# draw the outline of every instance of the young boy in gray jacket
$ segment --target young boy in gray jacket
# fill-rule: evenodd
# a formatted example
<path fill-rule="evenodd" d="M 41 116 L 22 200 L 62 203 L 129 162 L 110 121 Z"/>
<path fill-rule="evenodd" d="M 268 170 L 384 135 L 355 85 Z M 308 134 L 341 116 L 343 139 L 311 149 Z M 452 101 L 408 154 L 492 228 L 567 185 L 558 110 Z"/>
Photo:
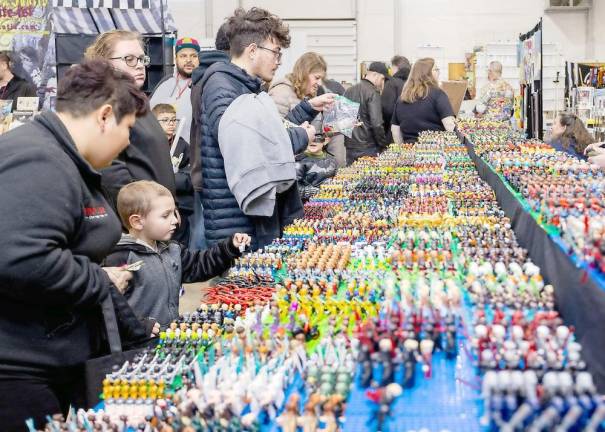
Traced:
<path fill-rule="evenodd" d="M 150 318 L 157 321 L 163 328 L 179 317 L 179 300 L 182 284 L 205 281 L 221 274 L 233 265 L 234 261 L 250 243 L 251 239 L 247 234 L 236 233 L 230 238 L 224 240 L 203 251 L 190 251 L 171 239 L 177 226 L 178 221 L 174 199 L 169 190 L 158 183 L 144 180 L 131 183 L 123 187 L 118 194 L 117 207 L 120 218 L 128 230 L 128 234 L 124 234 L 113 252 L 105 259 L 106 265 L 122 266 L 142 262 L 140 269 L 135 272 L 128 288 L 124 294 L 138 318 Z"/>

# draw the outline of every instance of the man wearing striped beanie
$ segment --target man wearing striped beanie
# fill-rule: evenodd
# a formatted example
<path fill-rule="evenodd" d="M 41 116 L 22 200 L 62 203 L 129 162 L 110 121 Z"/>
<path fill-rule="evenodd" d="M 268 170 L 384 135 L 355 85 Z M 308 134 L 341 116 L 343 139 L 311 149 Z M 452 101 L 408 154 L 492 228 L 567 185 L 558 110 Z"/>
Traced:
<path fill-rule="evenodd" d="M 151 108 L 161 103 L 170 104 L 175 106 L 178 120 L 183 119 L 185 123 L 183 128 L 179 136 L 189 143 L 192 111 L 190 95 L 191 91 L 191 75 L 193 71 L 199 64 L 199 59 L 200 45 L 196 39 L 187 37 L 176 40 L 175 49 L 176 74 L 165 77 L 156 87 L 150 100 Z"/>

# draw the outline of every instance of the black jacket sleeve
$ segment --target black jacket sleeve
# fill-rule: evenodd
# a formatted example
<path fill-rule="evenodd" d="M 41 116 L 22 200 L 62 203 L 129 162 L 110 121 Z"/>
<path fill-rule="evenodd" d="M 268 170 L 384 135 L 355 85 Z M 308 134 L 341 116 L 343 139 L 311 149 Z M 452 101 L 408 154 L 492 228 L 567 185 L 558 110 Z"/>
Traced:
<path fill-rule="evenodd" d="M 318 113 L 311 105 L 307 100 L 303 100 L 297 105 L 287 114 L 285 118 L 290 121 L 298 125 L 302 124 L 306 121 L 310 123 L 317 115 Z"/>
<path fill-rule="evenodd" d="M 298 125 L 304 123 L 305 121 L 310 123 L 317 116 L 318 112 L 312 108 L 311 104 L 307 101 L 303 100 L 287 114 L 285 118 L 289 121 Z M 305 150 L 308 144 L 308 136 L 306 130 L 302 128 L 288 128 L 287 130 L 289 134 L 294 154 L 298 154 Z"/>
<path fill-rule="evenodd" d="M 380 148 L 386 148 L 388 144 L 385 133 L 383 123 L 383 117 L 381 99 L 380 94 L 374 91 L 368 102 L 369 115 L 371 124 L 370 125 L 373 136 L 374 134 L 375 141 Z"/>
<path fill-rule="evenodd" d="M 182 283 L 188 283 L 199 282 L 208 280 L 219 275 L 228 269 L 233 265 L 235 259 L 241 255 L 238 249 L 233 246 L 232 237 L 217 243 L 205 250 L 191 251 L 183 247 L 181 249 L 182 275 Z"/>
<path fill-rule="evenodd" d="M 390 124 L 393 115 L 396 102 L 398 97 L 397 92 L 397 86 L 390 80 L 385 83 L 383 92 L 381 98 L 383 117 L 384 124 Z"/>
<path fill-rule="evenodd" d="M 68 179 L 79 176 L 78 172 L 49 151 L 41 151 L 36 147 L 18 152 L 0 161 L 0 178 L 5 187 L 0 188 L 0 217 L 3 239 L 3 251 L 0 255 L 0 291 L 3 295 L 26 303 L 53 306 L 87 307 L 96 305 L 107 296 L 111 282 L 103 269 L 85 256 L 74 254 L 70 249 L 70 235 L 77 229 L 77 221 L 82 217 L 81 206 L 82 197 L 79 183 Z"/>
<path fill-rule="evenodd" d="M 124 296 L 112 285 L 110 292 L 115 312 L 121 341 L 124 349 L 128 349 L 146 341 L 150 336 L 151 332 L 146 323 L 146 317 L 137 317 Z"/>
<path fill-rule="evenodd" d="M 294 127 L 296 128 L 286 128 L 289 135 L 292 146 L 293 151 L 295 155 L 300 153 L 304 151 L 307 147 L 308 143 L 308 136 L 306 130 L 303 128 Z"/>

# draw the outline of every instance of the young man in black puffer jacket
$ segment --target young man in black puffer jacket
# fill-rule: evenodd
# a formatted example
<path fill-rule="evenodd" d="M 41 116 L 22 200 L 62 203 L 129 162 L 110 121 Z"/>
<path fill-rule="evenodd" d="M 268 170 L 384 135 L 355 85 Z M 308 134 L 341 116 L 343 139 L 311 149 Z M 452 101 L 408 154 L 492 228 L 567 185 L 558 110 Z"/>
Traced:
<path fill-rule="evenodd" d="M 206 240 L 209 246 L 237 232 L 246 233 L 253 237 L 253 249 L 270 243 L 269 237 L 275 232 L 279 234 L 284 225 L 302 215 L 302 205 L 295 185 L 277 197 L 274 215 L 269 218 L 251 217 L 243 213 L 228 184 L 225 171 L 225 161 L 220 150 L 218 134 L 219 124 L 225 111 L 233 101 L 242 95 L 261 92 L 262 81 L 270 82 L 281 62 L 281 49 L 289 47 L 290 41 L 288 29 L 278 17 L 263 9 L 253 8 L 248 11 L 239 8 L 228 21 L 227 33 L 230 45 L 231 63 L 217 62 L 207 70 L 202 80 L 201 121 L 201 144 L 202 200 Z M 287 127 L 294 154 L 304 150 L 315 134 L 315 128 L 308 124 L 327 104 L 333 101 L 333 94 L 326 94 L 301 103 L 292 110 L 285 119 L 301 127 Z M 242 151 L 246 151 L 246 143 L 242 143 Z"/>

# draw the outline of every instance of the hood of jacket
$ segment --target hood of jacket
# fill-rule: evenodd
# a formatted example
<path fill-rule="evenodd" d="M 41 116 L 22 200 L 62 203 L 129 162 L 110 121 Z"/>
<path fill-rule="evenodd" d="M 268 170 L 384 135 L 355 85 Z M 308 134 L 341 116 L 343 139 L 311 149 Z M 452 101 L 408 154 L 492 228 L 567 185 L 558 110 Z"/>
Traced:
<path fill-rule="evenodd" d="M 231 62 L 216 62 L 207 69 L 201 81 L 203 87 L 204 85 L 213 74 L 218 73 L 227 75 L 231 79 L 238 81 L 253 93 L 257 93 L 261 90 L 262 81 L 258 78 L 251 76 L 243 69 Z"/>
<path fill-rule="evenodd" d="M 169 247 L 170 242 L 164 242 L 158 241 L 158 252 L 152 249 L 144 244 L 141 243 L 135 238 L 129 234 L 123 234 L 120 240 L 115 247 L 113 251 L 120 251 L 125 250 L 132 251 L 137 253 L 152 254 L 157 254 L 162 252 Z"/>
<path fill-rule="evenodd" d="M 293 85 L 291 81 L 286 77 L 282 77 L 282 78 L 272 82 L 269 88 L 269 90 L 270 90 L 277 86 L 284 85 L 289 87 L 293 89 Z"/>
<path fill-rule="evenodd" d="M 224 51 L 220 50 L 212 50 L 210 51 L 202 51 L 199 56 L 199 65 L 192 73 L 192 85 L 194 85 L 202 79 L 206 71 L 214 64 L 218 62 L 228 63 L 230 62 L 230 58 L 228 53 Z"/>
<path fill-rule="evenodd" d="M 83 177 L 99 185 L 101 181 L 101 174 L 92 167 L 79 153 L 71 135 L 64 124 L 54 112 L 47 111 L 37 115 L 34 119 L 35 122 L 51 131 L 65 152 L 75 164 Z"/>

